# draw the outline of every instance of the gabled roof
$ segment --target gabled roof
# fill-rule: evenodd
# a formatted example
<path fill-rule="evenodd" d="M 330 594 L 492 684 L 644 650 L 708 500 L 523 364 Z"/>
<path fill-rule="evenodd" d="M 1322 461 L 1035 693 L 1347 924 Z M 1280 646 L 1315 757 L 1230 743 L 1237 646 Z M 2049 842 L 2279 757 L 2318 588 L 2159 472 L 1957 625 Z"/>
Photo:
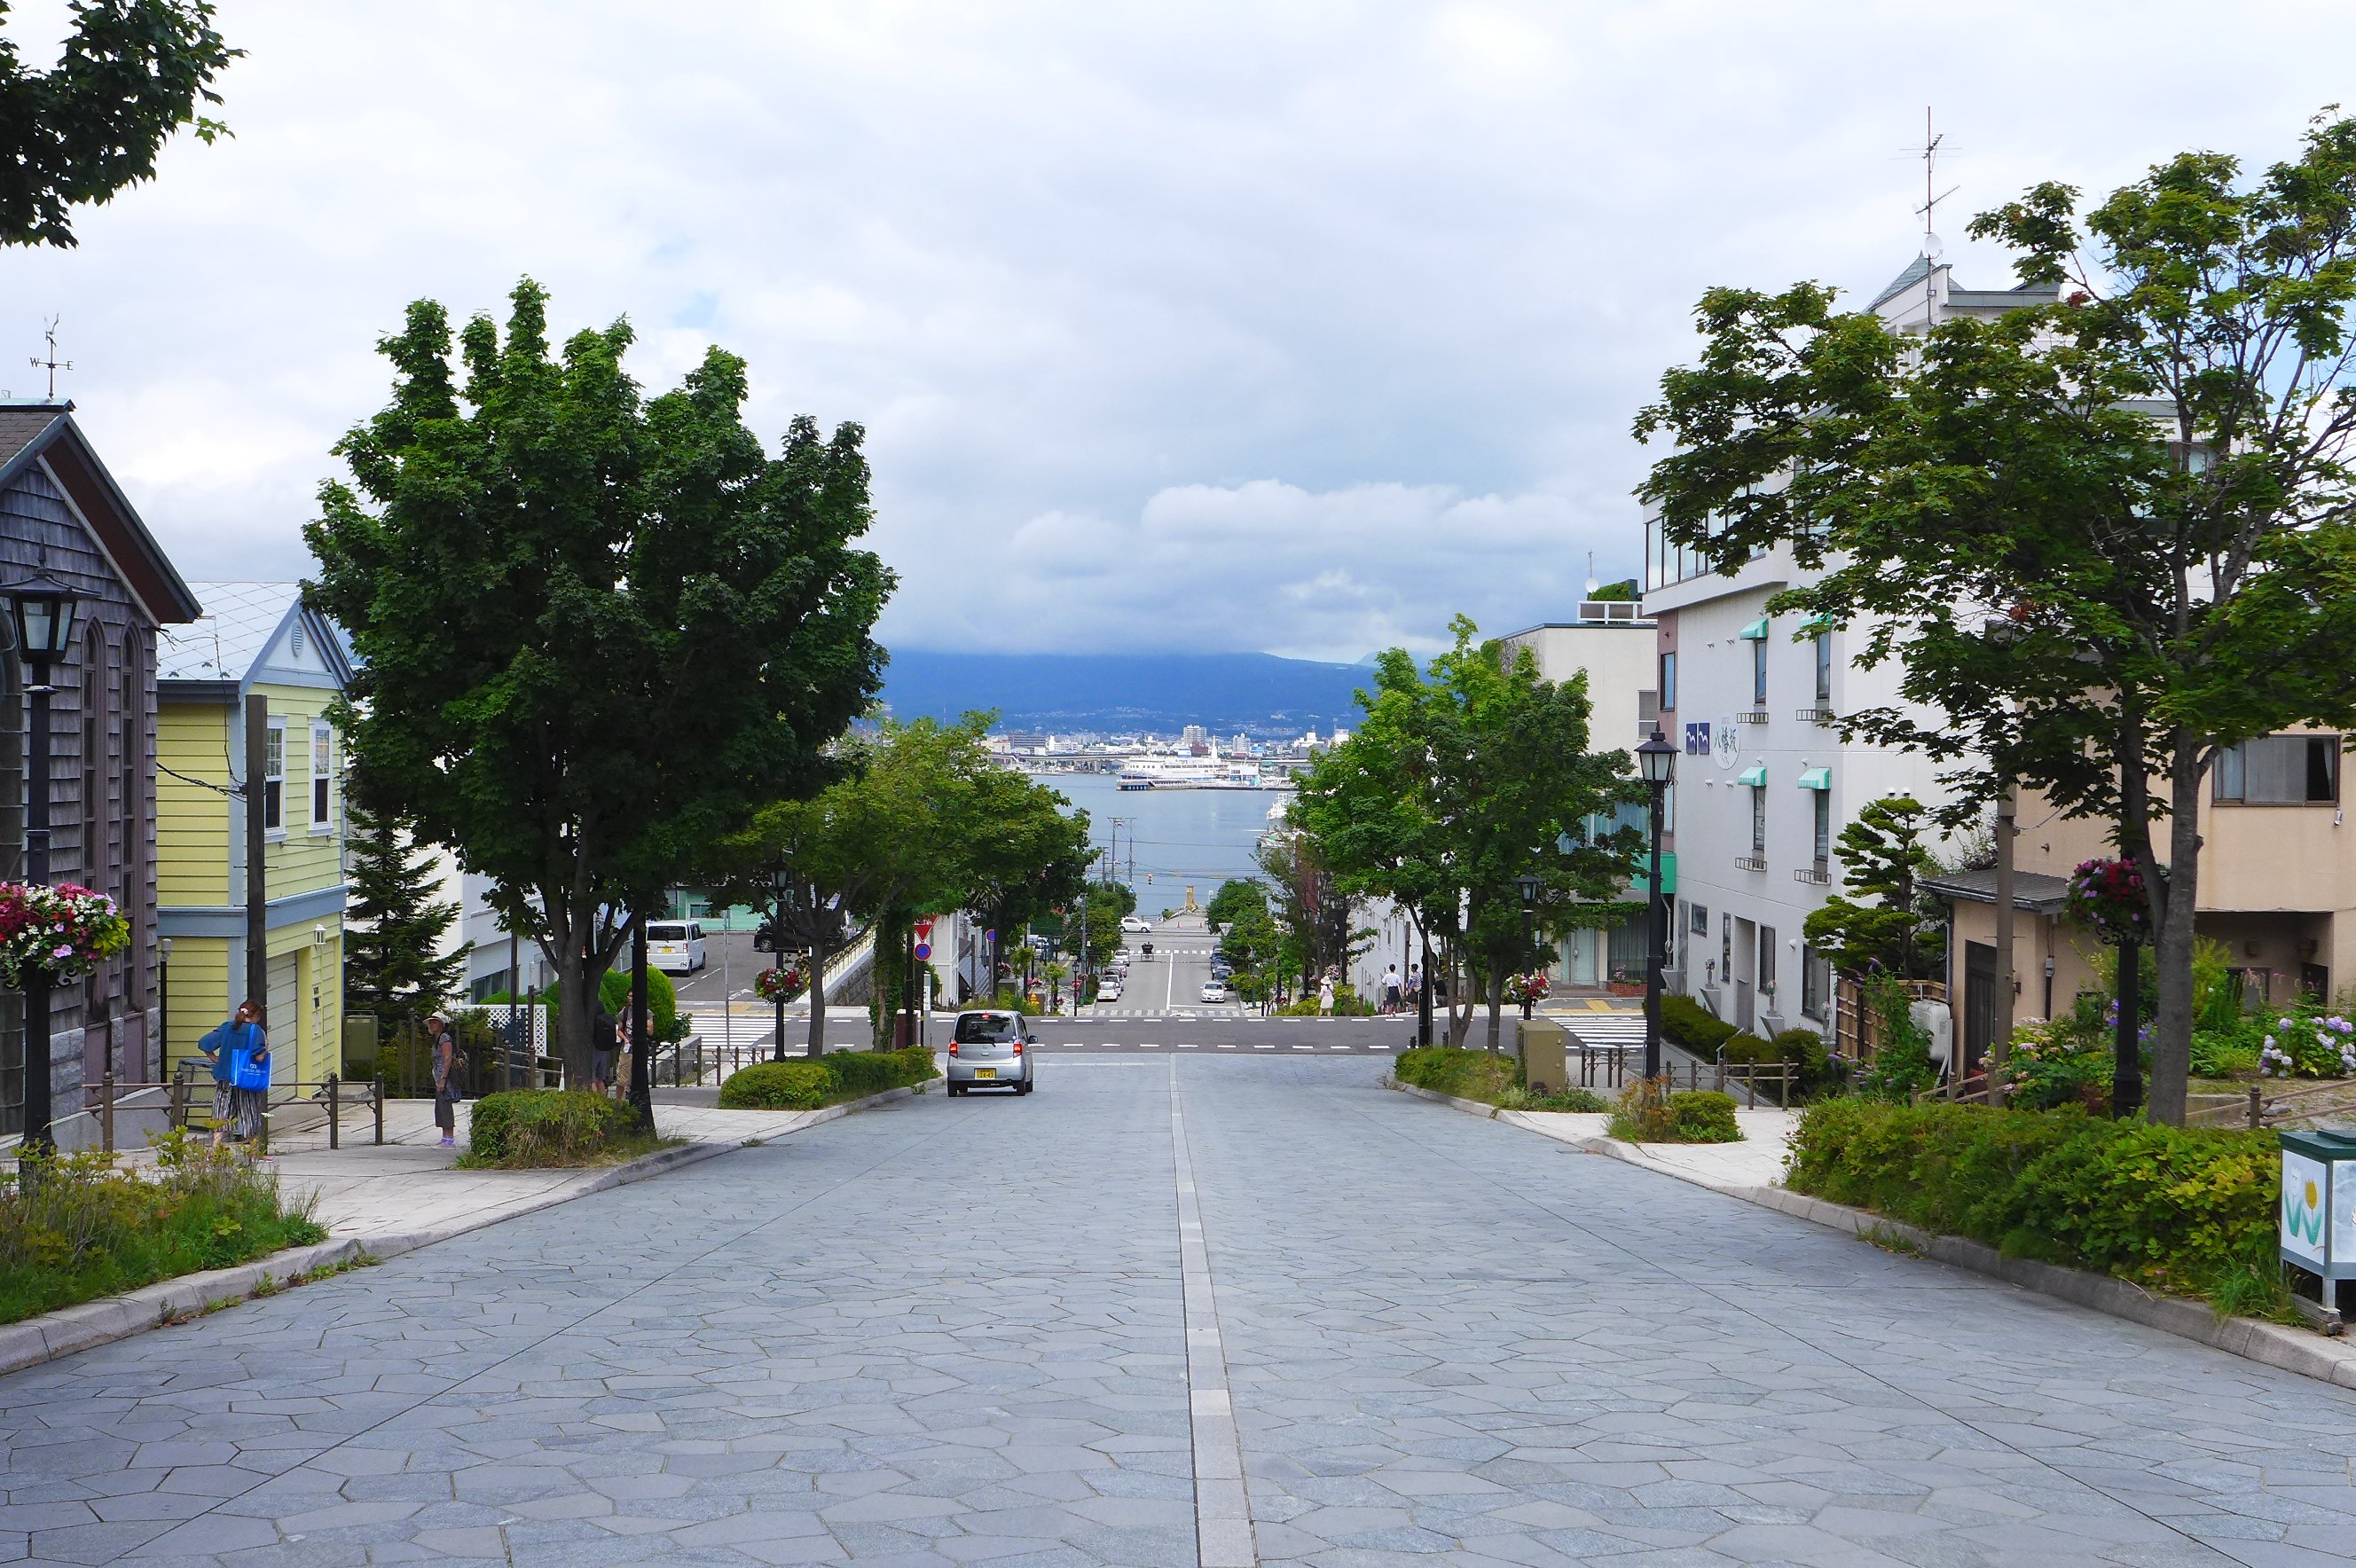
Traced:
<path fill-rule="evenodd" d="M 35 463 L 43 464 L 81 518 L 133 596 L 162 626 L 188 622 L 201 613 L 198 603 L 73 421 L 71 401 L 0 400 L 0 490 Z"/>
<path fill-rule="evenodd" d="M 193 586 L 202 598 L 205 611 L 190 624 L 163 631 L 157 638 L 157 678 L 163 682 L 230 682 L 241 687 L 252 681 L 275 649 L 290 663 L 316 661 L 323 675 L 339 687 L 348 683 L 352 671 L 343 635 L 324 615 L 304 604 L 299 581 L 204 582 Z M 304 634 L 298 640 L 287 636 L 296 627 Z"/>
<path fill-rule="evenodd" d="M 1929 276 L 1932 263 L 1927 257 L 1918 254 L 1901 272 L 1873 298 L 1869 308 L 1876 308 L 1901 293 L 1925 283 Z"/>

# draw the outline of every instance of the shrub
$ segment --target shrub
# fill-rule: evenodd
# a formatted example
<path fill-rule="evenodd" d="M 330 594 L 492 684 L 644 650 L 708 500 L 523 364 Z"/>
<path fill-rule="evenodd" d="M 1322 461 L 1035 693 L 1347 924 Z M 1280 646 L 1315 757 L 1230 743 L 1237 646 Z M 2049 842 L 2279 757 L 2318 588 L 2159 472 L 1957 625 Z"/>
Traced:
<path fill-rule="evenodd" d="M 1519 1062 L 1508 1055 L 1472 1050 L 1432 1047 L 1404 1051 L 1394 1063 L 1394 1077 L 1399 1082 L 1451 1096 L 1496 1104 L 1502 1092 L 1519 1085 Z"/>
<path fill-rule="evenodd" d="M 2050 1024 L 2032 1020 L 2017 1027 L 2008 1046 L 2006 1070 L 2011 1095 L 2021 1109 L 2042 1110 L 2068 1104 L 2098 1108 L 2105 1104 L 2114 1064 L 2109 1045 L 2067 1020 Z"/>
<path fill-rule="evenodd" d="M 1685 995 L 1664 994 L 1661 1003 L 1661 1024 L 1663 1034 L 1681 1047 L 1706 1059 L 1714 1059 L 1718 1047 L 1737 1033 L 1734 1026 L 1714 1016 L 1696 999 Z"/>
<path fill-rule="evenodd" d="M 1805 1111 L 1792 1142 L 1787 1184 L 1795 1190 L 1876 1211 L 1925 1230 L 1970 1237 L 2012 1254 L 2117 1275 L 2157 1289 L 2248 1299 L 2254 1281 L 2279 1280 L 2276 1253 L 2279 1145 L 2272 1132 L 2181 1128 L 2093 1118 L 2074 1108 L 2042 1113 L 1953 1104 L 1879 1104 L 1851 1099 L 1823 1103 Z"/>
<path fill-rule="evenodd" d="M 466 1165 L 509 1168 L 566 1166 L 590 1163 L 638 1137 L 641 1130 L 635 1109 L 626 1102 L 578 1090 L 525 1090 L 494 1093 L 474 1102 Z"/>
<path fill-rule="evenodd" d="M 1929 1032 L 1912 1017 L 1912 999 L 1902 983 L 1890 974 L 1876 974 L 1865 983 L 1865 999 L 1881 1023 L 1880 1042 L 1874 1058 L 1858 1082 L 1859 1092 L 1877 1098 L 1903 1102 L 1937 1083 L 1938 1075 L 1930 1055 Z"/>
<path fill-rule="evenodd" d="M 1573 1087 L 1545 1094 L 1533 1094 L 1524 1087 L 1515 1086 L 1499 1091 L 1495 1102 L 1501 1108 L 1538 1112 L 1591 1114 L 1604 1112 L 1608 1105 L 1600 1094 L 1584 1088 Z"/>
<path fill-rule="evenodd" d="M 938 1075 L 930 1050 L 917 1047 L 890 1051 L 847 1051 L 831 1053 L 824 1058 L 759 1063 L 740 1069 L 723 1083 L 717 1101 L 722 1109 L 809 1110 L 922 1083 Z"/>
<path fill-rule="evenodd" d="M 1730 1095 L 1712 1091 L 1671 1092 L 1664 1079 L 1637 1082 L 1623 1091 L 1613 1108 L 1608 1130 L 1612 1137 L 1637 1143 L 1740 1141 L 1743 1137 L 1735 1115 L 1736 1103 Z"/>
<path fill-rule="evenodd" d="M 154 1139 L 159 1160 L 152 1173 L 119 1169 L 107 1154 L 90 1152 L 43 1158 L 29 1191 L 15 1181 L 0 1182 L 0 1323 L 10 1322 L 200 1270 L 231 1266 L 289 1247 L 324 1241 L 327 1232 L 311 1218 L 310 1204 L 285 1205 L 273 1171 L 232 1150 L 216 1151 L 179 1131 Z"/>

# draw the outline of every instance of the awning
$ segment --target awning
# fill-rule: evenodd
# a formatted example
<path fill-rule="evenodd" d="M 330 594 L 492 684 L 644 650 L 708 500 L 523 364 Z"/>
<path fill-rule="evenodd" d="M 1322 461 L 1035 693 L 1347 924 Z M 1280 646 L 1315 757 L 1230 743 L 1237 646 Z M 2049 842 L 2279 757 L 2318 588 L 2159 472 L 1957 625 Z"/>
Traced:
<path fill-rule="evenodd" d="M 1763 617 L 1743 627 L 1738 635 L 1739 640 L 1764 641 L 1768 635 L 1768 619 Z"/>
<path fill-rule="evenodd" d="M 1816 768 L 1804 771 L 1797 781 L 1800 788 L 1822 791 L 1830 790 L 1829 768 Z"/>
<path fill-rule="evenodd" d="M 1665 851 L 1662 856 L 1662 891 L 1665 897 L 1674 897 L 1676 892 L 1676 867 L 1675 851 Z M 1640 857 L 1637 873 L 1631 884 L 1631 893 L 1637 897 L 1646 898 L 1650 897 L 1648 857 Z"/>
<path fill-rule="evenodd" d="M 1832 616 L 1826 613 L 1816 613 L 1806 618 L 1800 624 L 1799 630 L 1803 633 L 1814 633 L 1833 630 L 1835 625 Z"/>
<path fill-rule="evenodd" d="M 1741 784 L 1762 788 L 1767 783 L 1767 770 L 1764 764 L 1757 764 L 1741 772 L 1738 774 L 1736 782 Z"/>

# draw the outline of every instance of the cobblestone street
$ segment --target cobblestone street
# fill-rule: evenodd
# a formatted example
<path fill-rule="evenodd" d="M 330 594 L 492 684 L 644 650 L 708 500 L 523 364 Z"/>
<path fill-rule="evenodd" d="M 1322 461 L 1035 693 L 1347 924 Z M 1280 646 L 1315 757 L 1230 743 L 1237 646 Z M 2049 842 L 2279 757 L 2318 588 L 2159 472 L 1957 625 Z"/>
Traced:
<path fill-rule="evenodd" d="M 921 1096 L 506 1222 L 358 1272 L 0 1379 L 0 1558 L 59 1562 L 629 1563 L 1194 1564 L 1225 1495 L 1205 1466 L 1239 1446 L 1257 1559 L 1346 1568 L 1414 1563 L 2318 1563 L 2356 1557 L 2356 1395 L 1935 1265 L 1381 1088 L 1377 1059 L 1055 1058 L 1033 1098 Z M 1198 1205 L 1206 1269 L 1182 1265 L 1182 1218 Z"/>

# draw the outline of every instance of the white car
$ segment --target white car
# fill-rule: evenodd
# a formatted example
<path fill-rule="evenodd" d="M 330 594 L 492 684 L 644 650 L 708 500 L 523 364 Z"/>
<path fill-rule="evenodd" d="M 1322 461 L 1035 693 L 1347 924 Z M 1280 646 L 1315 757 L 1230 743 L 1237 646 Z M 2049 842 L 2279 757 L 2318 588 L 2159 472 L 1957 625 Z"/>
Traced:
<path fill-rule="evenodd" d="M 1205 1004 L 1225 1005 L 1234 1000 L 1233 993 L 1224 981 L 1215 979 L 1203 986 L 1200 995 L 1200 1001 Z"/>
<path fill-rule="evenodd" d="M 1098 1002 L 1108 1002 L 1119 1000 L 1122 995 L 1122 982 L 1116 976 L 1108 976 L 1099 983 L 1096 997 Z"/>
<path fill-rule="evenodd" d="M 649 921 L 646 928 L 649 967 L 669 974 L 692 974 L 703 968 L 708 961 L 706 937 L 699 921 Z"/>
<path fill-rule="evenodd" d="M 1125 933 L 1149 933 L 1152 929 L 1151 923 L 1143 918 L 1133 914 L 1122 918 L 1121 928 Z"/>

